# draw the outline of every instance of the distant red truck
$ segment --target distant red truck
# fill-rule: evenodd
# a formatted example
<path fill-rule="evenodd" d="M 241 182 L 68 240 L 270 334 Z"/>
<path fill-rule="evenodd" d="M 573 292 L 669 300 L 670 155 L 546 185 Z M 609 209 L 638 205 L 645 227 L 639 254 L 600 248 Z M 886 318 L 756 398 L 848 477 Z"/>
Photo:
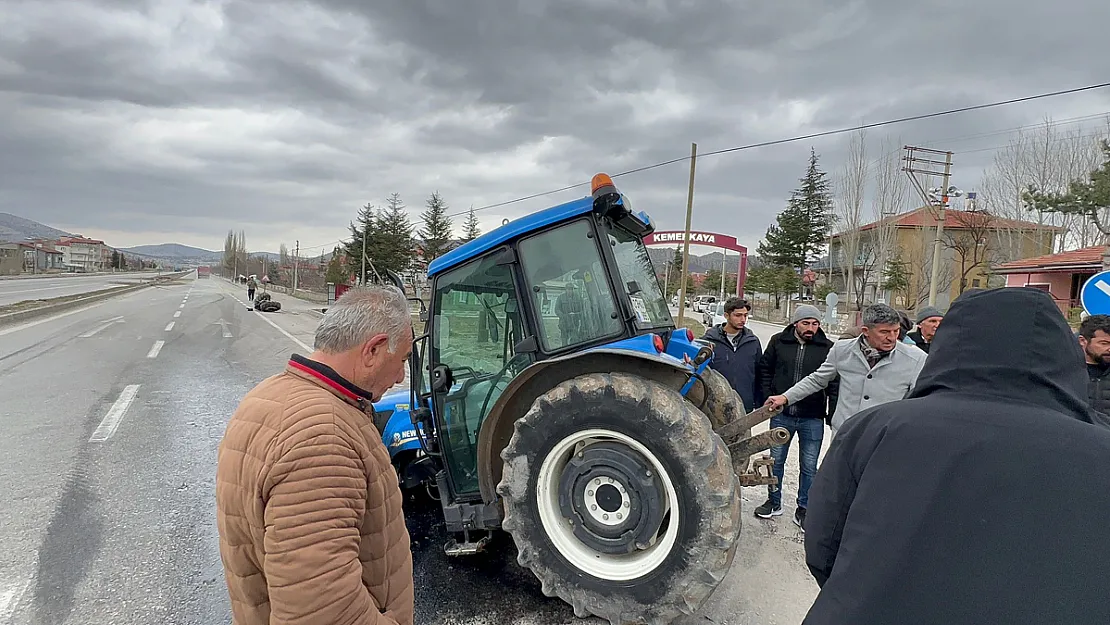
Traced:
<path fill-rule="evenodd" d="M 201 266 L 197 268 L 197 275 L 198 279 L 201 278 L 206 279 L 210 278 L 211 274 L 211 266 Z"/>

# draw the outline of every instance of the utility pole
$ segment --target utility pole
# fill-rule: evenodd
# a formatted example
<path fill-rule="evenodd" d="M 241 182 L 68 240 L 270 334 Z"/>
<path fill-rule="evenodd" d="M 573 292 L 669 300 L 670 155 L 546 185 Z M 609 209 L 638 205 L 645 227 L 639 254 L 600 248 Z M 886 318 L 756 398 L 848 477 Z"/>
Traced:
<path fill-rule="evenodd" d="M 727 250 L 723 250 L 722 269 L 721 275 L 720 296 L 720 301 L 723 302 L 725 298 L 725 282 L 727 274 Z"/>
<path fill-rule="evenodd" d="M 933 250 L 928 305 L 936 306 L 942 246 L 942 238 L 947 204 L 953 152 L 909 146 L 903 146 L 907 154 L 902 158 L 907 163 L 902 169 L 908 174 L 911 181 L 928 206 L 937 206 L 936 227 Z M 931 196 L 914 174 L 920 174 L 942 177 L 939 201 Z M 915 156 L 919 152 L 935 155 L 944 155 L 946 160 L 942 161 Z M 944 165 L 943 172 L 934 171 L 929 167 L 935 167 Z"/>
<path fill-rule="evenodd" d="M 679 300 L 678 304 L 679 310 L 677 324 L 679 328 L 683 326 L 685 308 L 686 288 L 688 273 L 688 265 L 694 188 L 697 148 L 696 143 L 691 143 L 690 169 L 687 207 L 681 273 L 679 277 L 680 283 Z"/>
<path fill-rule="evenodd" d="M 294 257 L 294 266 L 293 279 L 292 290 L 294 294 L 297 290 L 298 282 L 298 276 L 299 254 L 299 239 L 296 242 Z"/>

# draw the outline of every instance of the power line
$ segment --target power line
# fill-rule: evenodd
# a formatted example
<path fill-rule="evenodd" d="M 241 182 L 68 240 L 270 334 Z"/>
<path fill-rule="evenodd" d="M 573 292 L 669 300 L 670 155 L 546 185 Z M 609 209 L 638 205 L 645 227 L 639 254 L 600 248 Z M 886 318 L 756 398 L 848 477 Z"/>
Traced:
<path fill-rule="evenodd" d="M 850 127 L 749 144 L 706 152 L 699 158 L 790 143 L 903 123 L 992 108 L 1053 97 L 1072 94 L 1109 87 L 1110 81 L 1091 85 L 976 105 L 967 106 L 930 113 L 904 117 Z M 501 207 L 589 185 L 589 180 L 556 189 L 529 195 L 472 209 L 475 212 Z M 614 178 L 642 172 L 689 160 L 689 155 L 639 167 L 611 175 Z M 447 216 L 452 217 L 468 214 L 471 209 Z"/>

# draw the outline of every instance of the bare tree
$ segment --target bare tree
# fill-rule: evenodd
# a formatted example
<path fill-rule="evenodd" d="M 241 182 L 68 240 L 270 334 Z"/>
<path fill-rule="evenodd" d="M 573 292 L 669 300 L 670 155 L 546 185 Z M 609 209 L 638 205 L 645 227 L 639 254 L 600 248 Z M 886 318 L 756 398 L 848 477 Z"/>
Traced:
<path fill-rule="evenodd" d="M 876 162 L 875 189 L 872 198 L 873 215 L 877 226 L 873 229 L 872 242 L 877 249 L 877 270 L 880 275 L 887 270 L 888 264 L 896 257 L 897 233 L 894 223 L 896 216 L 904 211 L 907 202 L 908 182 L 901 170 L 901 139 L 896 137 L 892 144 L 888 136 L 880 146 L 880 155 Z"/>
<path fill-rule="evenodd" d="M 978 270 L 984 267 L 990 255 L 991 234 L 995 227 L 995 219 L 986 211 L 974 210 L 976 211 L 951 211 L 949 215 L 954 223 L 950 229 L 945 231 L 944 245 L 954 253 L 954 263 L 956 267 L 953 271 L 959 295 L 963 293 L 969 286 L 970 277 Z"/>
<path fill-rule="evenodd" d="M 836 204 L 836 214 L 838 222 L 844 226 L 840 237 L 842 243 L 840 247 L 842 259 L 841 265 L 842 271 L 845 275 L 846 301 L 855 301 L 862 309 L 862 298 L 856 285 L 854 273 L 859 259 L 863 220 L 862 208 L 867 188 L 868 164 L 866 159 L 865 132 L 861 130 L 853 135 L 849 145 L 847 160 L 838 181 L 838 196 Z"/>
<path fill-rule="evenodd" d="M 1006 147 L 996 153 L 992 166 L 985 171 L 980 185 L 979 206 L 998 218 L 1001 237 L 997 251 L 999 262 L 1024 258 L 1035 253 L 1042 253 L 1044 226 L 1060 226 L 1064 231 L 1050 251 L 1059 251 L 1098 244 L 1102 237 L 1089 221 L 1078 216 L 1047 211 L 1035 206 L 1029 210 L 1023 200 L 1023 195 L 1030 187 L 1044 193 L 1064 193 L 1070 181 L 1083 177 L 1098 166 L 1101 157 L 1098 140 L 1103 133 L 1089 134 L 1079 127 L 1064 133 L 1052 119 L 1046 119 L 1044 123 L 1030 129 L 1021 129 L 1012 134 Z M 1023 225 L 1034 221 L 1040 228 Z"/>

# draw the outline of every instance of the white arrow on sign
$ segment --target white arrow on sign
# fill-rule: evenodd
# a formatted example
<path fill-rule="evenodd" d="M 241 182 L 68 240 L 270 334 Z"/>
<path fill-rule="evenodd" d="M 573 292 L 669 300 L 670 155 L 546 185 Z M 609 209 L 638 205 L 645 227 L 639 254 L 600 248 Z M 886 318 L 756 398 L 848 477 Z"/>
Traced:
<path fill-rule="evenodd" d="M 221 318 L 218 321 L 213 323 L 213 325 L 221 325 L 223 338 L 232 338 L 232 334 L 228 328 L 228 322 Z"/>
<path fill-rule="evenodd" d="M 1104 280 L 1101 279 L 1094 283 L 1095 288 L 1096 288 L 1105 294 L 1110 296 L 1110 285 Z"/>
<path fill-rule="evenodd" d="M 94 329 L 79 335 L 79 338 L 90 338 L 108 327 L 117 323 L 125 323 L 124 317 L 120 316 L 114 318 L 102 321 L 103 324 Z"/>

